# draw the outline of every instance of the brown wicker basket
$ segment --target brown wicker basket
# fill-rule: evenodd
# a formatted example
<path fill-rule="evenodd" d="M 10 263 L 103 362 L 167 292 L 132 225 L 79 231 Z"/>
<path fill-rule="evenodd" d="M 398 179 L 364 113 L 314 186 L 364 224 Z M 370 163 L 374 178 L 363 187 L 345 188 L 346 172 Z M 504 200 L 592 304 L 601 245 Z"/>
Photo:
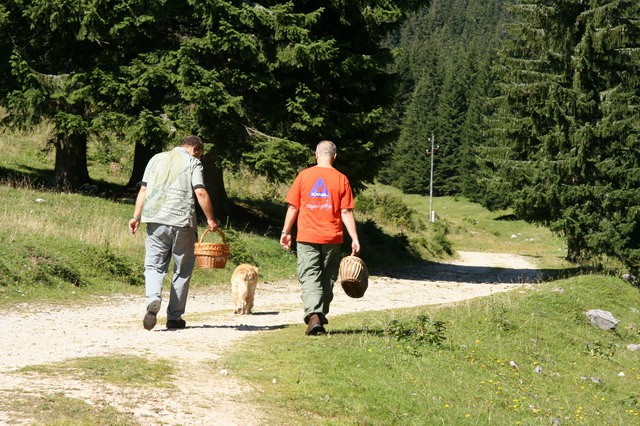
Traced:
<path fill-rule="evenodd" d="M 361 298 L 364 294 L 368 287 L 368 280 L 369 274 L 365 263 L 358 257 L 352 254 L 343 258 L 340 263 L 339 270 L 339 278 L 344 291 L 350 298 Z"/>
<path fill-rule="evenodd" d="M 202 235 L 199 242 L 195 244 L 194 249 L 197 265 L 201 268 L 224 268 L 228 259 L 230 254 L 229 247 L 226 243 L 226 240 L 223 233 L 219 230 L 217 230 L 222 239 L 222 243 L 204 243 L 202 242 L 205 236 L 209 231 L 207 228 Z"/>

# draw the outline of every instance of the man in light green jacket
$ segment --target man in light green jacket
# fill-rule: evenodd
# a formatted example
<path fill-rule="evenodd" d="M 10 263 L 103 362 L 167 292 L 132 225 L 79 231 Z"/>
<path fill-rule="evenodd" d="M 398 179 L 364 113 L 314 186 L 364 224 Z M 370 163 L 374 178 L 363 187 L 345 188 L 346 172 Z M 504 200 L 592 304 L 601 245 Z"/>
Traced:
<path fill-rule="evenodd" d="M 154 328 L 157 321 L 156 316 L 160 309 L 162 297 L 162 284 L 172 258 L 174 262 L 174 270 L 168 307 L 166 328 L 171 329 L 181 329 L 186 327 L 186 322 L 181 318 L 185 311 L 191 276 L 195 264 L 194 245 L 197 241 L 197 225 L 195 205 L 196 198 L 206 217 L 209 231 L 215 231 L 218 227 L 214 217 L 212 203 L 204 184 L 200 158 L 204 150 L 203 142 L 199 137 L 191 135 L 184 138 L 179 146 L 170 151 L 155 155 L 147 165 L 136 201 L 133 216 L 129 223 L 130 233 L 135 234 L 142 222 L 147 224 L 145 263 L 146 311 L 143 321 L 144 328 L 150 330 Z"/>

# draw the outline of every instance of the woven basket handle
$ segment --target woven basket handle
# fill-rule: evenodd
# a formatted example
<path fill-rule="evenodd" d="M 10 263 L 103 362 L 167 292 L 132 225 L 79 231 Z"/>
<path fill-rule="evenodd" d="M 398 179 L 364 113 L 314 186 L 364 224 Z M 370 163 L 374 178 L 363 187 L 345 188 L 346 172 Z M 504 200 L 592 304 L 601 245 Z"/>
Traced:
<path fill-rule="evenodd" d="M 223 244 L 226 244 L 226 240 L 224 234 L 218 229 L 217 228 L 217 233 L 221 236 Z M 209 231 L 210 233 L 209 229 L 206 229 L 200 238 L 200 241 L 199 241 L 201 244 L 205 236 Z"/>
<path fill-rule="evenodd" d="M 352 250 L 351 255 L 352 256 L 359 257 L 357 253 L 356 255 L 356 252 Z"/>

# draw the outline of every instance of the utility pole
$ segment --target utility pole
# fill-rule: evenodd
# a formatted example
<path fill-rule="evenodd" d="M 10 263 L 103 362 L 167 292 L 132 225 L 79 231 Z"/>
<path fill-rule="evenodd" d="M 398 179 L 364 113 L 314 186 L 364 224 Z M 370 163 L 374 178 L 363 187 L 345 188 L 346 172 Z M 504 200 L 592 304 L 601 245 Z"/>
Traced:
<path fill-rule="evenodd" d="M 431 223 L 435 222 L 435 213 L 433 210 L 433 180 L 434 160 L 434 156 L 436 148 L 434 147 L 435 141 L 435 137 L 433 132 L 430 139 L 431 141 L 431 150 L 426 152 L 430 157 L 430 161 L 431 165 L 430 170 L 430 182 L 429 205 L 429 219 Z"/>

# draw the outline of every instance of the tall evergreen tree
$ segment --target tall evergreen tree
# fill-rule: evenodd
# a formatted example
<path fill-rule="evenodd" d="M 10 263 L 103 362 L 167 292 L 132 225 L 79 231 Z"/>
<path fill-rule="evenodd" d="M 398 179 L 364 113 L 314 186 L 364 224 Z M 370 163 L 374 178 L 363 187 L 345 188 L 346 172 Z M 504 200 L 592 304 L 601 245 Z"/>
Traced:
<path fill-rule="evenodd" d="M 638 120 L 640 108 L 640 24 L 640 3 L 625 0 L 559 1 L 529 0 L 518 2 L 514 10 L 518 19 L 512 29 L 513 39 L 502 55 L 503 81 L 498 133 L 503 136 L 498 141 L 506 160 L 498 161 L 503 181 L 508 183 L 510 200 L 519 216 L 533 222 L 549 225 L 551 229 L 567 238 L 569 260 L 575 260 L 601 254 L 616 256 L 635 268 L 640 267 L 640 225 L 637 206 L 640 201 Z"/>
<path fill-rule="evenodd" d="M 422 181 L 426 174 L 421 170 L 430 166 L 429 160 L 424 156 L 416 157 L 411 141 L 425 144 L 419 148 L 424 153 L 428 139 L 433 133 L 440 146 L 435 158 L 433 187 L 436 194 L 459 194 L 473 187 L 475 180 L 471 176 L 475 170 L 476 147 L 484 120 L 482 116 L 485 107 L 480 105 L 492 90 L 493 82 L 484 76 L 483 84 L 477 83 L 479 73 L 489 61 L 499 39 L 498 25 L 504 17 L 503 4 L 511 0 L 480 1 L 476 0 L 460 0 L 448 1 L 436 0 L 427 8 L 423 8 L 410 17 L 397 38 L 401 51 L 396 64 L 401 75 L 405 78 L 403 86 L 410 92 L 400 130 L 400 135 L 390 162 L 381 175 L 381 180 L 411 192 L 426 192 L 430 186 Z M 432 90 L 425 92 L 423 78 L 431 73 L 433 68 L 439 69 L 439 77 L 430 81 L 434 86 Z M 468 116 L 473 106 L 472 116 Z M 421 116 L 416 117 L 417 110 Z"/>
<path fill-rule="evenodd" d="M 435 110 L 438 104 L 439 92 L 443 74 L 436 51 L 432 51 L 432 62 L 425 66 L 405 115 L 399 139 L 395 150 L 391 156 L 391 161 L 388 167 L 388 179 L 382 181 L 391 183 L 408 193 L 425 193 L 429 191 L 430 173 L 430 161 L 426 153 L 431 150 L 430 139 L 436 126 L 436 117 Z"/>
<path fill-rule="evenodd" d="M 118 122 L 116 127 L 121 131 L 129 125 L 126 119 L 132 114 L 144 113 L 142 109 L 136 107 L 136 100 L 151 96 L 153 92 L 133 89 L 120 71 L 137 53 L 158 42 L 163 35 L 173 33 L 167 24 L 149 13 L 155 12 L 164 17 L 173 15 L 173 9 L 162 1 L 131 0 L 124 2 L 95 0 L 88 2 L 70 2 L 59 0 L 9 0 L 6 4 L 8 21 L 7 34 L 11 39 L 9 68 L 11 72 L 8 81 L 12 91 L 1 100 L 8 108 L 12 122 L 25 124 L 44 119 L 52 121 L 54 125 L 53 144 L 56 150 L 53 186 L 60 188 L 77 188 L 90 181 L 87 169 L 87 139 L 90 134 L 98 134 L 106 123 Z M 112 115 L 125 109 L 127 115 L 117 117 Z M 129 97 L 123 100 L 122 92 L 132 93 Z"/>
<path fill-rule="evenodd" d="M 9 60 L 11 51 L 9 34 L 11 25 L 9 12 L 7 10 L 5 5 L 0 3 L 0 100 L 4 99 L 10 89 L 10 71 Z"/>
<path fill-rule="evenodd" d="M 81 161 L 89 132 L 104 128 L 114 129 L 136 144 L 137 159 L 130 184 L 138 181 L 147 158 L 174 134 L 194 132 L 203 136 L 208 146 L 204 159 L 206 176 L 224 216 L 228 211 L 222 176 L 222 161 L 247 161 L 277 179 L 296 171 L 292 166 L 281 168 L 289 161 L 300 162 L 301 155 L 323 138 L 335 139 L 341 147 L 340 167 L 348 168 L 354 184 L 372 180 L 376 170 L 371 166 L 390 137 L 381 120 L 383 110 L 393 102 L 395 78 L 387 69 L 393 58 L 382 39 L 403 21 L 406 11 L 422 3 L 418 0 L 399 1 L 373 0 L 352 2 L 268 1 L 264 3 L 178 0 L 172 2 L 131 0 L 94 0 L 77 4 L 58 0 L 9 0 L 7 9 L 17 24 L 12 28 L 30 28 L 34 30 L 16 39 L 12 72 L 21 89 L 12 92 L 8 104 L 12 110 L 53 119 L 61 139 L 75 135 L 68 145 L 59 141 L 60 161 L 75 157 L 77 164 L 56 164 L 56 171 L 83 173 L 68 183 L 72 187 L 89 178 Z M 43 84 L 41 76 L 54 76 L 55 86 Z"/>
<path fill-rule="evenodd" d="M 489 101 L 495 94 L 496 89 L 492 72 L 493 64 L 493 57 L 491 51 L 474 52 L 475 59 L 471 62 L 479 65 L 473 81 L 469 82 L 470 86 L 468 93 L 468 104 L 465 119 L 461 129 L 461 138 L 463 143 L 460 149 L 460 169 L 468 172 L 461 175 L 461 191 L 463 195 L 476 202 L 483 202 L 487 191 L 485 185 L 480 181 L 482 174 L 481 170 L 484 165 L 482 158 L 488 135 L 487 131 L 489 126 L 487 118 L 493 113 L 492 105 Z"/>
<path fill-rule="evenodd" d="M 56 148 L 56 171 L 53 184 L 60 187 L 77 187 L 89 181 L 86 160 L 86 143 L 88 124 L 84 117 L 90 101 L 84 96 L 87 77 L 79 65 L 88 58 L 83 56 L 86 46 L 76 37 L 82 24 L 83 9 L 81 5 L 65 4 L 61 2 L 35 2 L 28 4 L 6 3 L 6 27 L 15 47 L 11 53 L 9 63 L 13 82 L 4 76 L 8 86 L 14 89 L 9 95 L 7 104 L 12 115 L 18 121 L 39 117 L 49 118 L 56 123 L 53 143 Z M 73 67 L 78 73 L 71 73 Z M 27 60 L 37 57 L 37 61 Z"/>
<path fill-rule="evenodd" d="M 437 153 L 438 167 L 434 167 L 434 186 L 436 195 L 450 195 L 459 194 L 462 189 L 462 178 L 463 150 L 462 129 L 467 117 L 469 84 L 474 78 L 475 71 L 471 69 L 468 56 L 460 49 L 451 49 L 455 53 L 446 61 L 445 70 L 445 77 L 443 82 L 436 112 L 436 121 L 435 126 L 439 148 Z"/>

